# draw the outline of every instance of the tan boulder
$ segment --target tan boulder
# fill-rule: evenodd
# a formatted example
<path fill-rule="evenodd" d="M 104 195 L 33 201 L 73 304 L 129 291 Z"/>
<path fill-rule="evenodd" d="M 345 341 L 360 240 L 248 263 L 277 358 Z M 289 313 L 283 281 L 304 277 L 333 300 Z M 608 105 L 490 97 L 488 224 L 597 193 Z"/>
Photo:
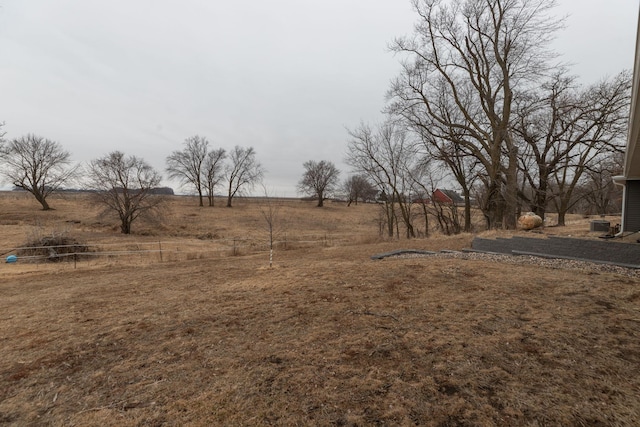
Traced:
<path fill-rule="evenodd" d="M 542 226 L 543 222 L 540 216 L 537 215 L 532 212 L 527 212 L 521 216 L 518 220 L 519 227 L 524 230 L 531 230 Z"/>

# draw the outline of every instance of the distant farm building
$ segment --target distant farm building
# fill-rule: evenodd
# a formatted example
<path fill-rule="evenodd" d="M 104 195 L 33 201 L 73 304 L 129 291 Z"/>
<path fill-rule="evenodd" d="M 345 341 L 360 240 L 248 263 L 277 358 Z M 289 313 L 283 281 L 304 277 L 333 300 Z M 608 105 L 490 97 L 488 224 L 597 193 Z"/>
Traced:
<path fill-rule="evenodd" d="M 452 190 L 436 189 L 434 192 L 432 197 L 434 202 L 442 204 L 457 205 L 464 205 L 464 200 L 459 194 Z"/>
<path fill-rule="evenodd" d="M 456 192 L 452 190 L 436 189 L 433 193 L 431 197 L 419 197 L 412 200 L 413 203 L 425 204 L 429 204 L 434 203 L 448 205 L 456 205 L 454 206 L 464 205 L 464 198 Z"/>

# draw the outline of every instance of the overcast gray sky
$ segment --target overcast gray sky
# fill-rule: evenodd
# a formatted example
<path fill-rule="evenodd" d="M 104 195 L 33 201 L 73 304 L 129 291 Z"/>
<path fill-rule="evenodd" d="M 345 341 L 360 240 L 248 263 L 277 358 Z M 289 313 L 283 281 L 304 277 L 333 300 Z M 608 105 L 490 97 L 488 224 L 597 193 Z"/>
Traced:
<path fill-rule="evenodd" d="M 266 170 L 265 185 L 274 196 L 296 196 L 295 187 L 303 172 L 302 163 L 309 159 L 334 161 L 346 178 L 349 169 L 343 163 L 348 136 L 345 128 L 355 128 L 361 121 L 379 123 L 389 82 L 399 71 L 398 60 L 386 48 L 393 38 L 411 33 L 416 17 L 409 0 L 247 0 L 243 1 L 167 0 L 0 0 L 0 121 L 4 121 L 8 139 L 34 133 L 59 142 L 81 163 L 115 150 L 141 156 L 163 173 L 167 154 L 182 147 L 184 139 L 195 134 L 206 136 L 214 147 L 253 146 Z M 572 71 L 586 83 L 632 68 L 639 6 L 638 0 L 559 0 L 558 15 L 569 15 L 566 29 L 559 33 L 555 46 L 563 60 L 574 64 Z"/>

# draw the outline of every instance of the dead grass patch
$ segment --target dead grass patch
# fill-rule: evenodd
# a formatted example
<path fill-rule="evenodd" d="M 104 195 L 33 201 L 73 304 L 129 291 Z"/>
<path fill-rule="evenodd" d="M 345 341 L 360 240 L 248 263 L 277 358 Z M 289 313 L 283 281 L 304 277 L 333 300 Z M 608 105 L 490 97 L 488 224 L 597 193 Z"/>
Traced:
<path fill-rule="evenodd" d="M 398 248 L 399 242 L 377 242 L 294 249 L 278 253 L 276 268 L 268 269 L 263 253 L 218 258 L 89 266 L 79 269 L 45 265 L 25 272 L 0 264 L 0 423 L 10 425 L 418 425 L 435 426 L 458 425 L 636 425 L 639 418 L 640 358 L 637 278 L 619 275 L 496 263 L 491 261 L 434 258 L 369 260 L 370 255 Z M 401 242 L 424 250 L 455 249 L 469 246 L 471 235 Z M 203 210 L 175 242 L 189 245 L 203 229 L 210 211 Z M 94 230 L 95 237 L 110 242 L 121 237 Z M 243 229 L 230 221 L 224 225 L 232 235 Z M 88 227 L 93 218 L 83 218 L 79 227 Z M 306 221 L 306 230 L 319 217 Z"/>

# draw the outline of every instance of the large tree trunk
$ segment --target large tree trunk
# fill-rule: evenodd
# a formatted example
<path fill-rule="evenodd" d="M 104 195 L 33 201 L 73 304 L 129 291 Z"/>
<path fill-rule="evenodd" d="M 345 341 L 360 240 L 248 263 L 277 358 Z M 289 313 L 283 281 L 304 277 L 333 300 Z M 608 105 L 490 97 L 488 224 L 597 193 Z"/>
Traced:
<path fill-rule="evenodd" d="M 502 222 L 504 218 L 503 211 L 504 213 L 504 200 L 501 191 L 501 183 L 496 179 L 492 179 L 487 190 L 486 200 L 482 209 L 485 217 L 488 229 L 495 229 L 502 228 L 503 224 Z"/>
<path fill-rule="evenodd" d="M 469 189 L 463 189 L 464 203 L 465 203 L 464 210 L 464 232 L 471 232 L 471 201 Z"/>
<path fill-rule="evenodd" d="M 15 184 L 16 186 L 25 190 L 31 193 L 41 205 L 43 211 L 51 210 L 51 209 L 46 200 L 46 196 L 45 195 L 40 189 L 35 186 L 31 187 L 24 186 L 17 184 Z"/>
<path fill-rule="evenodd" d="M 531 211 L 540 217 L 544 221 L 546 213 L 546 209 L 548 202 L 549 174 L 548 168 L 546 164 L 538 165 L 539 171 L 538 188 L 535 189 L 532 202 Z"/>
<path fill-rule="evenodd" d="M 565 202 L 565 200 L 561 200 L 558 206 L 558 220 L 557 225 L 560 226 L 564 226 L 566 225 L 565 220 L 566 214 L 569 209 L 568 207 L 568 203 Z"/>
<path fill-rule="evenodd" d="M 547 199 L 547 182 L 541 180 L 539 187 L 535 192 L 534 198 L 534 202 L 531 211 L 537 215 L 544 221 L 546 213 Z"/>
<path fill-rule="evenodd" d="M 51 209 L 47 201 L 46 202 L 46 197 L 42 194 L 36 191 L 37 192 L 33 192 L 34 195 L 37 201 L 41 204 L 43 212 L 44 211 L 52 210 Z"/>
<path fill-rule="evenodd" d="M 229 179 L 228 194 L 226 207 L 232 207 L 233 191 L 233 182 L 230 180 Z"/>
<path fill-rule="evenodd" d="M 517 150 L 514 146 L 510 146 L 509 152 L 508 167 L 506 173 L 505 200 L 504 220 L 503 224 L 505 229 L 516 229 L 517 201 L 517 192 L 518 188 L 517 183 Z"/>
<path fill-rule="evenodd" d="M 564 226 L 566 225 L 565 220 L 566 212 L 564 211 L 560 211 L 562 212 L 558 212 L 558 216 L 557 225 L 560 226 Z"/>
<path fill-rule="evenodd" d="M 122 235 L 123 234 L 130 234 L 131 232 L 131 224 L 129 220 L 127 219 L 122 219 L 121 222 L 121 226 L 120 226 Z"/>

